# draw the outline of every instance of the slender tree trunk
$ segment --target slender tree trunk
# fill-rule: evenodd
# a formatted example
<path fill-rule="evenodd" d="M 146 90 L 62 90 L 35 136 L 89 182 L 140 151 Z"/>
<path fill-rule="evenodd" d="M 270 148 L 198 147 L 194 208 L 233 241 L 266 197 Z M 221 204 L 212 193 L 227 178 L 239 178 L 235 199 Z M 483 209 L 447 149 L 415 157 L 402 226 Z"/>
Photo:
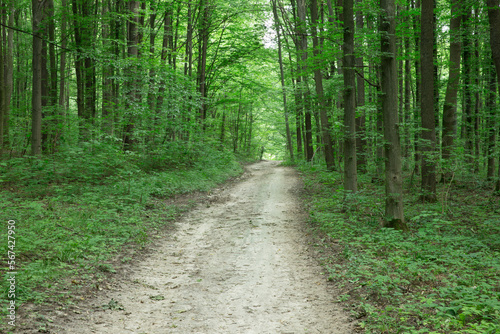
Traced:
<path fill-rule="evenodd" d="M 173 51 L 170 48 L 170 37 L 172 33 L 172 7 L 167 7 L 165 11 L 163 23 L 163 30 L 162 49 L 160 58 L 163 66 L 165 66 L 169 58 L 169 54 Z M 160 81 L 157 100 L 156 103 L 156 116 L 159 120 L 163 106 L 165 95 L 167 82 L 163 77 Z"/>
<path fill-rule="evenodd" d="M 281 29 L 278 15 L 276 5 L 276 0 L 272 0 L 273 13 L 275 24 L 275 28 L 277 33 L 278 51 L 278 58 L 280 69 L 280 79 L 282 87 L 283 104 L 284 108 L 285 122 L 286 134 L 287 142 L 287 146 L 290 156 L 291 161 L 293 162 L 294 158 L 292 141 L 289 123 L 289 121 L 286 94 L 286 90 L 284 78 L 284 72 L 282 55 L 281 36 L 280 31 Z"/>
<path fill-rule="evenodd" d="M 129 67 L 130 76 L 127 82 L 128 89 L 126 101 L 126 108 L 129 114 L 126 121 L 124 131 L 124 150 L 130 150 L 134 142 L 133 133 L 136 121 L 132 112 L 137 101 L 137 88 L 135 80 L 138 78 L 132 76 L 136 71 L 136 64 Z M 133 59 L 138 57 L 138 25 L 139 19 L 138 15 L 139 5 L 139 1 L 129 1 L 128 5 L 129 11 L 132 17 L 127 24 L 127 53 L 129 58 L 133 61 Z"/>
<path fill-rule="evenodd" d="M 330 131 L 330 126 L 327 113 L 327 104 L 325 100 L 323 85 L 323 78 L 320 67 L 320 59 L 321 54 L 319 42 L 317 35 L 318 13 L 318 7 L 317 0 L 311 0 L 311 17 L 312 25 L 313 45 L 314 55 L 317 63 L 314 69 L 314 74 L 315 84 L 320 110 L 321 126 L 322 140 L 324 148 L 325 159 L 327 170 L 335 170 L 335 164 L 333 150 L 333 146 Z"/>
<path fill-rule="evenodd" d="M 434 107 L 435 100 L 434 77 L 434 61 L 433 57 L 434 37 L 434 16 L 433 12 L 434 6 L 434 0 L 422 0 L 421 29 L 421 64 L 422 82 L 426 82 L 422 87 L 421 115 L 422 121 L 422 141 L 423 139 L 422 150 L 423 154 L 422 159 L 422 193 L 421 200 L 435 203 L 436 197 L 435 152 L 436 139 Z"/>
<path fill-rule="evenodd" d="M 496 106 L 497 84 L 494 66 L 492 62 L 488 72 L 489 80 L 487 89 L 486 109 L 488 113 L 487 116 L 487 130 L 488 134 L 487 141 L 488 139 L 487 148 L 488 157 L 487 166 L 487 180 L 492 181 L 495 175 L 495 149 L 497 126 L 497 122 L 498 118 L 496 114 Z"/>
<path fill-rule="evenodd" d="M 381 55 L 382 53 L 381 67 L 382 109 L 384 126 L 385 154 L 385 195 L 386 199 L 385 206 L 385 219 L 384 226 L 403 230 L 407 229 L 404 218 L 403 209 L 403 193 L 401 159 L 401 151 L 399 133 L 399 124 L 397 108 L 398 102 L 398 97 L 397 93 L 398 81 L 396 62 L 395 21 L 395 7 L 394 0 L 381 0 L 381 7 L 382 13 L 380 30 L 381 32 Z"/>
<path fill-rule="evenodd" d="M 344 91 L 344 127 L 345 131 L 344 148 L 344 190 L 354 193 L 357 192 L 357 176 L 355 118 L 355 73 L 354 68 L 355 64 L 354 57 L 354 31 L 353 8 L 353 0 L 344 0 L 344 34 L 343 55 Z"/>
<path fill-rule="evenodd" d="M 192 7 L 191 0 L 188 0 L 187 17 L 187 28 L 186 39 L 185 56 L 184 75 L 190 77 L 192 74 L 192 37 L 193 33 L 192 22 Z"/>
<path fill-rule="evenodd" d="M 149 45 L 150 59 L 153 61 L 155 57 L 155 42 L 156 36 L 155 25 L 157 13 L 156 12 L 156 5 L 154 1 L 150 5 L 150 9 L 151 13 L 149 19 L 149 26 L 150 32 Z M 147 99 L 148 103 L 148 106 L 151 111 L 155 110 L 156 74 L 154 66 L 152 66 L 149 71 L 149 80 L 148 95 Z"/>
<path fill-rule="evenodd" d="M 78 18 L 80 13 L 78 0 L 72 0 L 72 6 L 74 21 L 74 34 L 75 46 L 77 51 L 75 55 L 75 66 L 77 99 L 77 111 L 80 124 L 80 140 L 84 141 L 88 139 L 87 132 L 87 119 L 85 109 L 84 73 L 84 53 L 82 39 L 82 30 L 80 26 Z"/>
<path fill-rule="evenodd" d="M 410 128 L 411 121 L 410 119 L 412 107 L 411 102 L 411 91 L 412 87 L 411 76 L 411 66 L 410 59 L 411 61 L 410 38 L 405 36 L 405 58 L 404 75 L 405 79 L 404 88 L 404 112 L 405 116 L 404 121 L 404 140 L 405 146 L 403 150 L 403 154 L 405 157 L 409 157 L 411 147 Z"/>
<path fill-rule="evenodd" d="M 199 30 L 199 52 L 198 75 L 198 88 L 201 98 L 202 98 L 201 105 L 199 112 L 199 118 L 202 124 L 206 118 L 207 108 L 207 103 L 206 99 L 208 95 L 206 82 L 207 76 L 206 70 L 207 66 L 207 54 L 209 43 L 209 31 L 211 11 L 210 6 L 209 0 L 200 0 L 200 12 L 202 16 L 201 23 Z"/>
<path fill-rule="evenodd" d="M 462 18 L 464 27 L 463 48 L 463 62 L 464 66 L 463 68 L 464 84 L 463 91 L 464 97 L 463 116 L 463 121 L 464 131 L 462 132 L 465 140 L 465 148 L 466 160 L 469 164 L 473 165 L 473 125 L 472 86 L 472 71 L 473 63 L 471 51 L 472 49 L 472 43 L 471 43 L 473 36 L 471 36 L 472 32 L 471 25 L 471 7 L 468 5 Z"/>
<path fill-rule="evenodd" d="M 67 46 L 67 22 L 68 18 L 67 5 L 67 0 L 61 0 L 62 11 L 63 11 L 61 18 L 61 47 L 63 50 L 61 51 L 59 69 L 60 73 L 59 86 L 59 94 L 58 101 L 60 113 L 61 117 L 64 115 L 66 96 L 66 80 L 65 76 L 66 70 L 66 52 L 65 50 Z"/>
<path fill-rule="evenodd" d="M 500 83 L 500 0 L 487 0 L 489 24 L 490 24 L 490 43 L 492 54 L 493 61 L 496 69 L 497 79 L 497 83 Z"/>
<path fill-rule="evenodd" d="M 112 79 L 114 72 L 113 66 L 111 62 L 115 60 L 111 55 L 111 59 L 107 64 L 103 64 L 102 69 L 102 120 L 101 127 L 104 132 L 108 134 L 113 134 L 113 121 L 114 117 L 113 112 L 114 108 L 113 87 L 113 79 Z M 111 10 L 111 0 L 105 0 L 102 4 L 102 13 L 103 21 L 102 25 L 103 49 L 112 54 L 113 46 L 108 40 L 110 38 L 112 29 L 115 29 L 114 19 L 110 17 L 109 13 Z"/>
<path fill-rule="evenodd" d="M 422 93 L 421 76 L 422 78 L 421 67 L 421 61 L 419 57 L 415 57 L 414 63 L 416 76 L 415 105 L 418 111 L 414 113 L 414 122 L 416 126 L 419 123 Z M 421 166 L 420 145 L 419 143 L 420 139 L 419 132 L 415 130 L 414 139 L 414 158 L 415 164 L 414 173 L 418 175 L 420 172 Z M 417 33 L 414 34 L 415 44 L 415 54 L 421 54 L 420 45 L 420 35 Z M 414 16 L 413 23 L 413 31 L 417 32 L 421 21 L 419 16 Z M 412 0 L 412 6 L 414 10 L 420 8 L 420 0 Z"/>
<path fill-rule="evenodd" d="M 312 140 L 312 120 L 311 109 L 308 103 L 309 101 L 309 97 L 307 77 L 307 61 L 308 57 L 307 44 L 306 15 L 306 7 L 305 0 L 297 0 L 297 12 L 298 16 L 297 27 L 297 31 L 299 36 L 300 56 L 300 70 L 303 74 L 302 78 L 303 86 L 301 90 L 303 98 L 304 110 L 305 140 L 304 141 L 306 160 L 310 162 L 313 158 L 314 152 Z"/>
<path fill-rule="evenodd" d="M 461 21 L 461 0 L 452 0 L 451 7 L 450 36 L 450 53 L 449 76 L 445 98 L 443 109 L 442 132 L 442 158 L 448 163 L 453 164 L 452 159 L 452 153 L 457 132 L 457 96 L 459 85 L 460 69 L 461 47 L 460 27 Z M 443 181 L 449 180 L 452 174 L 448 169 L 443 176 Z"/>
<path fill-rule="evenodd" d="M 367 142 L 365 137 L 366 135 L 366 115 L 363 109 L 365 105 L 365 87 L 364 64 L 363 57 L 357 57 L 355 61 L 358 72 L 357 83 L 357 106 L 359 115 L 356 119 L 356 138 L 357 160 L 357 167 L 359 171 L 366 172 L 367 162 L 366 158 L 367 156 Z M 360 30 L 364 28 L 364 20 L 362 11 L 356 11 L 356 28 Z M 362 0 L 357 0 L 359 4 Z"/>
<path fill-rule="evenodd" d="M 13 51 L 14 47 L 13 38 L 14 33 L 12 29 L 4 28 L 7 33 L 5 45 L 6 49 L 4 53 L 5 61 L 5 70 L 4 74 L 5 90 L 3 116 L 0 120 L 2 123 L 1 127 L 3 131 L 2 136 L 3 143 L 0 147 L 7 149 L 10 148 L 9 124 L 10 112 L 10 108 L 13 92 L 13 87 L 14 83 L 13 76 L 14 65 L 13 60 Z M 15 10 L 12 2 L 9 7 L 9 13 L 8 26 L 14 26 L 14 22 Z"/>
<path fill-rule="evenodd" d="M 32 67 L 33 71 L 32 92 L 32 124 L 31 147 L 31 155 L 41 155 L 42 151 L 42 81 L 42 44 L 43 28 L 41 25 L 46 4 L 46 1 L 32 0 L 32 15 L 33 39 L 33 52 Z"/>
<path fill-rule="evenodd" d="M 497 84 L 500 84 L 500 0 L 487 0 L 488 12 L 488 16 L 490 27 L 490 43 L 492 54 L 492 60 L 494 64 L 496 70 L 497 80 Z M 498 176 L 495 188 L 496 192 L 500 192 L 500 160 L 499 163 L 499 167 Z M 498 91 L 496 91 L 497 97 L 498 95 Z"/>

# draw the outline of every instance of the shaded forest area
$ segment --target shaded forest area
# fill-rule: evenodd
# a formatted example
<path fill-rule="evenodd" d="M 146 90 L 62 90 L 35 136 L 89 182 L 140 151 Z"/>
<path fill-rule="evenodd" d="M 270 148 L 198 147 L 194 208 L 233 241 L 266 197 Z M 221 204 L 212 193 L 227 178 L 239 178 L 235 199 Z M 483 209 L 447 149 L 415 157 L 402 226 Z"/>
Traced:
<path fill-rule="evenodd" d="M 351 288 L 340 301 L 353 306 L 353 315 L 367 332 L 396 333 L 496 333 L 500 316 L 500 261 L 499 157 L 500 5 L 498 0 L 477 1 L 461 0 L 289 0 L 187 0 L 183 1 L 73 0 L 0 0 L 0 177 L 2 220 L 18 221 L 19 303 L 43 303 L 56 294 L 60 305 L 70 302 L 72 291 L 103 279 L 115 270 L 108 262 L 127 244 L 142 247 L 182 209 L 165 200 L 190 191 L 204 191 L 242 172 L 238 162 L 256 160 L 264 147 L 266 159 L 281 159 L 302 169 L 309 197 L 311 217 L 326 237 L 324 248 L 337 249 L 344 261 L 325 260 L 332 278 Z M 8 240 L 3 237 L 1 259 L 7 260 Z M 86 277 L 77 284 L 71 283 L 71 277 Z"/>

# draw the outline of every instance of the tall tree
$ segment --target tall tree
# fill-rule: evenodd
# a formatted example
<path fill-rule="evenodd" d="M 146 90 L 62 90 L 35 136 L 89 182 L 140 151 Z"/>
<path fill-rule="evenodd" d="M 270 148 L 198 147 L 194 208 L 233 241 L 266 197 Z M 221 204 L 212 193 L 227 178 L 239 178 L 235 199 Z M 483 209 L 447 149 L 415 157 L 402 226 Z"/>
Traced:
<path fill-rule="evenodd" d="M 281 37 L 281 29 L 278 15 L 277 11 L 276 0 L 272 0 L 273 15 L 275 23 L 275 29 L 277 34 L 278 50 L 278 59 L 280 70 L 280 78 L 282 89 L 283 102 L 285 119 L 285 123 L 287 143 L 287 147 L 292 161 L 294 160 L 293 148 L 290 128 L 289 121 L 286 94 L 285 80 L 283 62 L 282 52 Z"/>
<path fill-rule="evenodd" d="M 356 104 L 358 111 L 358 116 L 356 119 L 356 138 L 357 160 L 357 167 L 359 171 L 366 172 L 367 159 L 366 122 L 366 115 L 364 110 L 365 102 L 365 84 L 364 63 L 363 56 L 361 55 L 355 58 L 357 73 L 357 85 Z M 356 13 L 356 29 L 361 31 L 364 27 L 364 17 L 362 11 L 358 10 Z M 362 0 L 357 0 L 358 5 Z"/>
<path fill-rule="evenodd" d="M 422 193 L 421 199 L 424 201 L 433 202 L 437 201 L 436 194 L 436 177 L 435 173 L 436 169 L 435 153 L 436 139 L 434 105 L 435 101 L 434 74 L 434 56 L 433 52 L 434 44 L 434 0 L 422 0 L 421 25 L 421 79 L 424 84 L 420 85 L 422 94 L 421 101 L 421 118 L 422 132 L 421 136 L 422 140 Z"/>
<path fill-rule="evenodd" d="M 32 155 L 40 155 L 42 152 L 42 46 L 43 32 L 44 30 L 42 24 L 43 16 L 47 4 L 47 0 L 32 0 L 32 18 L 33 40 L 33 48 L 32 67 L 33 71 L 32 88 L 32 116 L 31 151 Z"/>
<path fill-rule="evenodd" d="M 357 192 L 357 171 L 356 148 L 355 115 L 355 100 L 356 88 L 355 78 L 354 35 L 353 0 L 344 0 L 343 12 L 344 24 L 343 64 L 344 84 L 344 127 L 345 131 L 344 140 L 344 190 L 354 193 Z"/>
<path fill-rule="evenodd" d="M 442 158 L 446 161 L 450 162 L 452 150 L 455 144 L 455 139 L 457 132 L 457 97 L 459 85 L 461 50 L 461 36 L 460 32 L 461 16 L 461 0 L 451 0 L 450 38 L 449 75 L 449 76 L 443 108 L 442 131 Z M 444 180 L 448 180 L 451 172 L 447 171 L 444 176 Z"/>
<path fill-rule="evenodd" d="M 323 83 L 323 76 L 321 71 L 320 62 L 321 53 L 317 30 L 318 20 L 318 7 L 317 0 L 311 0 L 311 13 L 313 45 L 313 52 L 315 57 L 316 63 L 314 67 L 314 75 L 317 98 L 320 110 L 321 126 L 322 141 L 324 149 L 325 159 L 327 170 L 333 170 L 335 166 L 332 141 L 330 133 L 330 124 L 327 113 L 327 105 L 324 94 Z"/>
<path fill-rule="evenodd" d="M 488 16 L 490 28 L 490 43 L 492 55 L 492 60 L 494 64 L 496 70 L 497 80 L 497 84 L 500 84 L 500 0 L 487 0 L 488 12 Z M 499 173 L 495 187 L 495 192 L 500 192 L 500 161 L 498 174 Z M 496 90 L 496 91 L 498 95 L 498 90 Z"/>
<path fill-rule="evenodd" d="M 492 54 L 493 61 L 496 69 L 497 78 L 497 82 L 500 83 L 500 0 L 487 0 L 488 11 L 488 15 L 490 27 L 490 43 Z"/>
<path fill-rule="evenodd" d="M 129 75 L 127 82 L 127 96 L 126 100 L 127 114 L 124 132 L 124 137 L 123 141 L 125 150 L 130 150 L 134 141 L 133 135 L 136 119 L 133 110 L 136 109 L 138 89 L 136 80 L 139 79 L 134 75 L 137 71 L 137 65 L 135 63 L 139 53 L 138 46 L 138 40 L 139 34 L 138 30 L 139 22 L 139 1 L 131 1 L 128 2 L 128 10 L 131 17 L 127 23 L 127 54 L 130 59 L 131 64 L 128 69 Z"/>
<path fill-rule="evenodd" d="M 394 0 L 381 0 L 380 4 L 381 8 L 380 30 L 381 32 L 381 70 L 382 108 L 384 128 L 385 152 L 385 219 L 384 226 L 399 229 L 406 230 L 403 209 L 403 194 L 400 139 L 399 132 L 399 124 L 397 108 L 398 99 L 397 92 L 398 83 L 397 79 L 395 29 L 395 7 Z"/>
<path fill-rule="evenodd" d="M 307 63 L 308 59 L 307 38 L 306 8 L 305 0 L 297 0 L 297 30 L 299 34 L 298 39 L 299 39 L 300 61 L 300 72 L 302 72 L 302 87 L 298 86 L 302 94 L 304 109 L 304 126 L 305 124 L 304 142 L 306 159 L 310 162 L 313 158 L 314 152 L 312 140 L 312 120 L 311 109 L 309 103 L 310 102 L 309 91 L 307 76 Z"/>

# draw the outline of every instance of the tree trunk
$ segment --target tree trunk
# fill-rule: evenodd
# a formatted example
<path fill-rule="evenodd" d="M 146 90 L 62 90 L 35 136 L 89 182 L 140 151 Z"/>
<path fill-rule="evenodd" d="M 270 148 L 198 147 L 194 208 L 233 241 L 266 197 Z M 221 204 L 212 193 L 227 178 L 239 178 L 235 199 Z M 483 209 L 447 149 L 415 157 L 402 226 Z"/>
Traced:
<path fill-rule="evenodd" d="M 31 155 L 41 155 L 42 151 L 42 134 L 41 130 L 42 126 L 42 45 L 43 27 L 41 26 L 44 10 L 47 3 L 46 1 L 32 0 L 32 17 L 33 39 L 33 50 L 32 67 L 33 71 L 32 88 L 32 123 L 31 146 Z"/>
<path fill-rule="evenodd" d="M 383 114 L 385 149 L 385 195 L 386 199 L 385 206 L 385 219 L 384 226 L 403 230 L 407 229 L 404 218 L 403 209 L 403 194 L 400 139 L 399 135 L 398 104 L 398 80 L 396 64 L 395 21 L 395 7 L 394 0 L 381 0 L 381 7 L 382 13 L 380 30 L 381 32 L 381 55 L 382 53 L 381 65 L 382 112 Z"/>
<path fill-rule="evenodd" d="M 114 108 L 113 87 L 113 80 L 114 70 L 112 62 L 116 59 L 112 59 L 108 64 L 103 64 L 102 69 L 102 118 L 101 129 L 106 133 L 110 135 L 113 133 L 113 121 L 114 117 L 113 112 Z M 108 40 L 111 36 L 111 30 L 116 29 L 114 19 L 107 14 L 111 11 L 111 0 L 104 0 L 102 6 L 102 14 L 103 20 L 102 27 L 103 49 L 111 54 L 113 50 L 113 46 Z"/>
<path fill-rule="evenodd" d="M 500 84 L 500 0 L 487 0 L 488 12 L 488 16 L 490 27 L 490 43 L 492 54 L 492 59 L 495 66 L 497 78 L 497 84 Z M 500 160 L 499 163 L 499 167 L 498 176 L 495 188 L 496 192 L 500 192 Z"/>
<path fill-rule="evenodd" d="M 0 119 L 2 131 L 2 135 L 0 148 L 9 149 L 10 147 L 9 127 L 10 109 L 13 91 L 13 71 L 14 67 L 13 60 L 13 51 L 14 47 L 13 38 L 13 29 L 3 28 L 8 32 L 5 43 L 4 60 L 5 65 L 4 70 L 4 98 L 3 115 Z M 10 4 L 9 13 L 8 26 L 14 26 L 14 20 L 15 10 L 12 3 Z"/>
<path fill-rule="evenodd" d="M 60 72 L 59 89 L 59 93 L 58 102 L 60 110 L 60 115 L 62 116 L 64 115 L 66 96 L 66 80 L 65 76 L 66 70 L 66 51 L 64 50 L 67 46 L 67 33 L 66 29 L 67 25 L 67 18 L 68 14 L 67 9 L 67 0 L 61 0 L 61 4 L 63 12 L 61 18 L 61 48 L 63 49 L 60 56 L 60 62 L 59 66 Z"/>
<path fill-rule="evenodd" d="M 367 164 L 367 153 L 366 129 L 366 115 L 364 110 L 365 102 L 365 87 L 364 64 L 363 57 L 357 57 L 355 61 L 358 70 L 357 83 L 357 106 L 359 115 L 356 119 L 356 138 L 357 160 L 357 169 L 362 172 L 366 172 Z M 356 28 L 360 30 L 364 28 L 364 20 L 362 11 L 356 11 Z M 362 0 L 357 0 L 359 4 Z"/>
<path fill-rule="evenodd" d="M 488 11 L 488 15 L 490 27 L 490 43 L 492 54 L 493 61 L 496 69 L 497 79 L 497 83 L 500 83 L 500 0 L 487 0 Z"/>
<path fill-rule="evenodd" d="M 150 52 L 149 56 L 152 62 L 155 57 L 155 40 L 157 32 L 156 33 L 155 29 L 156 15 L 157 17 L 155 2 L 150 3 L 150 9 L 151 13 L 149 19 L 150 38 L 149 39 L 149 52 Z M 149 107 L 150 111 L 155 111 L 156 76 L 156 72 L 154 66 L 152 66 L 149 71 L 149 82 L 147 102 Z"/>
<path fill-rule="evenodd" d="M 487 140 L 488 140 L 487 147 L 488 160 L 487 163 L 487 180 L 492 181 L 495 175 L 495 149 L 497 126 L 496 104 L 497 84 L 494 66 L 492 62 L 488 72 L 489 80 L 487 90 L 486 109 L 488 113 L 487 116 L 487 125 L 486 127 L 488 135 Z"/>
<path fill-rule="evenodd" d="M 450 34 L 450 53 L 449 76 L 445 98 L 443 109 L 442 132 L 442 157 L 446 163 L 450 164 L 447 169 L 453 164 L 452 159 L 452 152 L 457 131 L 457 95 L 459 86 L 461 47 L 460 27 L 461 23 L 461 16 L 460 12 L 461 6 L 461 0 L 452 0 L 451 7 Z M 443 176 L 443 181 L 449 180 L 452 174 L 448 169 Z"/>
<path fill-rule="evenodd" d="M 462 18 L 464 27 L 463 48 L 463 68 L 464 84 L 463 89 L 464 101 L 463 110 L 464 110 L 462 118 L 463 122 L 463 134 L 465 141 L 465 148 L 466 160 L 471 166 L 473 163 L 473 128 L 472 83 L 472 71 L 473 63 L 471 49 L 472 51 L 472 31 L 470 22 L 471 18 L 471 7 L 468 5 Z"/>
<path fill-rule="evenodd" d="M 285 119 L 285 123 L 287 143 L 287 148 L 289 152 L 291 161 L 293 162 L 294 158 L 292 141 L 289 123 L 289 121 L 286 94 L 286 90 L 284 78 L 284 72 L 282 54 L 281 38 L 280 29 L 281 29 L 276 5 L 276 0 L 272 0 L 273 13 L 275 24 L 275 29 L 277 33 L 278 51 L 278 58 L 280 69 L 280 78 L 282 89 L 283 102 Z"/>
<path fill-rule="evenodd" d="M 185 52 L 185 56 L 184 75 L 187 76 L 191 77 L 192 73 L 192 38 L 193 34 L 192 19 L 192 7 L 191 0 L 188 0 L 187 23 L 186 43 Z"/>
<path fill-rule="evenodd" d="M 211 11 L 209 1 L 211 0 L 200 0 L 200 12 L 202 16 L 199 31 L 199 51 L 198 74 L 198 90 L 202 99 L 200 108 L 199 113 L 199 118 L 202 124 L 206 118 L 207 108 L 207 103 L 206 99 L 208 95 L 206 81 L 207 76 L 206 72 L 208 44 L 209 44 L 209 31 Z"/>
<path fill-rule="evenodd" d="M 317 34 L 318 14 L 318 9 L 317 0 L 311 0 L 311 18 L 312 24 L 313 48 L 316 61 L 316 65 L 314 68 L 314 74 L 315 84 L 320 110 L 322 141 L 324 147 L 325 161 L 327 170 L 335 170 L 335 164 L 333 150 L 333 146 L 330 131 L 330 126 L 327 113 L 327 105 L 325 99 L 323 85 L 323 77 L 321 72 L 320 63 L 321 52 Z"/>
<path fill-rule="evenodd" d="M 410 121 L 411 111 L 411 91 L 412 87 L 411 76 L 411 66 L 410 62 L 411 58 L 410 39 L 409 37 L 405 37 L 405 50 L 404 81 L 404 112 L 405 116 L 404 121 L 404 140 L 405 146 L 403 150 L 404 151 L 403 155 L 406 157 L 409 157 L 411 144 L 410 131 L 411 119 Z"/>
<path fill-rule="evenodd" d="M 303 87 L 299 87 L 301 90 L 303 98 L 303 102 L 305 133 L 305 141 L 304 141 L 306 160 L 308 161 L 312 161 L 314 153 L 312 139 L 312 120 L 311 109 L 308 104 L 309 100 L 307 77 L 307 60 L 308 56 L 307 49 L 307 40 L 306 17 L 306 7 L 305 0 L 297 0 L 297 9 L 298 19 L 296 28 L 299 36 L 300 62 L 300 70 L 302 74 Z"/>
<path fill-rule="evenodd" d="M 355 120 L 355 73 L 354 68 L 355 64 L 354 57 L 354 31 L 353 8 L 353 0 L 344 0 L 344 41 L 343 48 L 344 98 L 344 127 L 345 131 L 344 140 L 344 189 L 352 193 L 357 192 L 357 172 Z"/>
<path fill-rule="evenodd" d="M 415 106 L 419 109 L 421 108 L 422 87 L 421 82 L 421 60 L 419 57 L 415 57 L 414 63 L 416 76 L 415 102 Z M 415 164 L 414 173 L 418 175 L 420 174 L 421 161 L 419 139 L 419 132 L 415 130 L 414 137 L 414 162 Z M 414 33 L 415 45 L 415 54 L 420 54 L 420 37 L 418 33 Z M 413 23 L 413 31 L 417 32 L 421 21 L 419 16 L 414 16 Z M 412 0 L 412 8 L 416 9 L 420 8 L 420 0 Z M 414 112 L 414 123 L 417 124 L 419 123 L 419 112 Z"/>
<path fill-rule="evenodd" d="M 421 29 L 421 80 L 426 83 L 421 86 L 422 92 L 421 104 L 422 144 L 422 191 L 421 200 L 435 203 L 436 199 L 435 152 L 436 139 L 434 107 L 435 100 L 434 77 L 434 61 L 433 57 L 434 37 L 434 16 L 433 12 L 434 6 L 434 0 L 422 0 Z"/>
<path fill-rule="evenodd" d="M 138 79 L 133 76 L 136 71 L 136 65 L 132 65 L 129 69 L 130 76 L 128 79 L 127 84 L 128 88 L 126 102 L 126 108 L 128 113 L 124 131 L 124 149 L 130 151 L 134 142 L 133 133 L 135 125 L 135 118 L 132 112 L 137 102 L 137 83 L 134 81 Z M 129 12 L 133 17 L 127 22 L 127 53 L 132 62 L 138 56 L 138 25 L 139 19 L 138 15 L 139 5 L 139 1 L 129 1 Z"/>

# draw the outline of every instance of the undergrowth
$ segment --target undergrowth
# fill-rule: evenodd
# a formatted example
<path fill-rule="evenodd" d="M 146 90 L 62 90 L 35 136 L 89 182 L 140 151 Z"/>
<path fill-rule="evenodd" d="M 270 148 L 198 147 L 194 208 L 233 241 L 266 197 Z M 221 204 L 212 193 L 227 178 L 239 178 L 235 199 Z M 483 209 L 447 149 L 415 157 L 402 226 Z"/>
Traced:
<path fill-rule="evenodd" d="M 179 208 L 168 204 L 166 199 L 176 195 L 194 191 L 207 191 L 230 177 L 240 174 L 242 169 L 232 154 L 214 148 L 206 143 L 164 147 L 162 151 L 139 154 L 128 152 L 124 153 L 112 146 L 96 143 L 61 151 L 51 156 L 18 158 L 0 161 L 0 199 L 2 227 L 0 242 L 0 255 L 2 266 L 0 270 L 0 305 L 8 305 L 7 258 L 7 221 L 15 220 L 15 243 L 17 278 L 16 283 L 16 300 L 18 308 L 25 303 L 71 302 L 73 287 L 92 284 L 97 288 L 103 274 L 114 271 L 111 259 L 125 248 L 143 246 L 177 215 Z M 1 306 L 0 315 L 0 332 L 5 322 L 6 307 Z"/>
<path fill-rule="evenodd" d="M 366 333 L 454 333 L 487 334 L 500 333 L 500 222 L 499 199 L 488 190 L 457 181 L 451 185 L 443 185 L 439 192 L 448 191 L 446 203 L 424 204 L 418 202 L 418 187 L 405 184 L 405 215 L 410 231 L 406 233 L 379 227 L 384 211 L 384 186 L 372 182 L 367 176 L 359 176 L 359 191 L 348 203 L 344 202 L 341 175 L 308 165 L 300 167 L 305 181 L 312 224 L 322 237 L 317 245 L 330 280 L 337 282 L 343 292 L 338 301 L 347 304 L 353 317 L 358 319 L 358 328 Z"/>

